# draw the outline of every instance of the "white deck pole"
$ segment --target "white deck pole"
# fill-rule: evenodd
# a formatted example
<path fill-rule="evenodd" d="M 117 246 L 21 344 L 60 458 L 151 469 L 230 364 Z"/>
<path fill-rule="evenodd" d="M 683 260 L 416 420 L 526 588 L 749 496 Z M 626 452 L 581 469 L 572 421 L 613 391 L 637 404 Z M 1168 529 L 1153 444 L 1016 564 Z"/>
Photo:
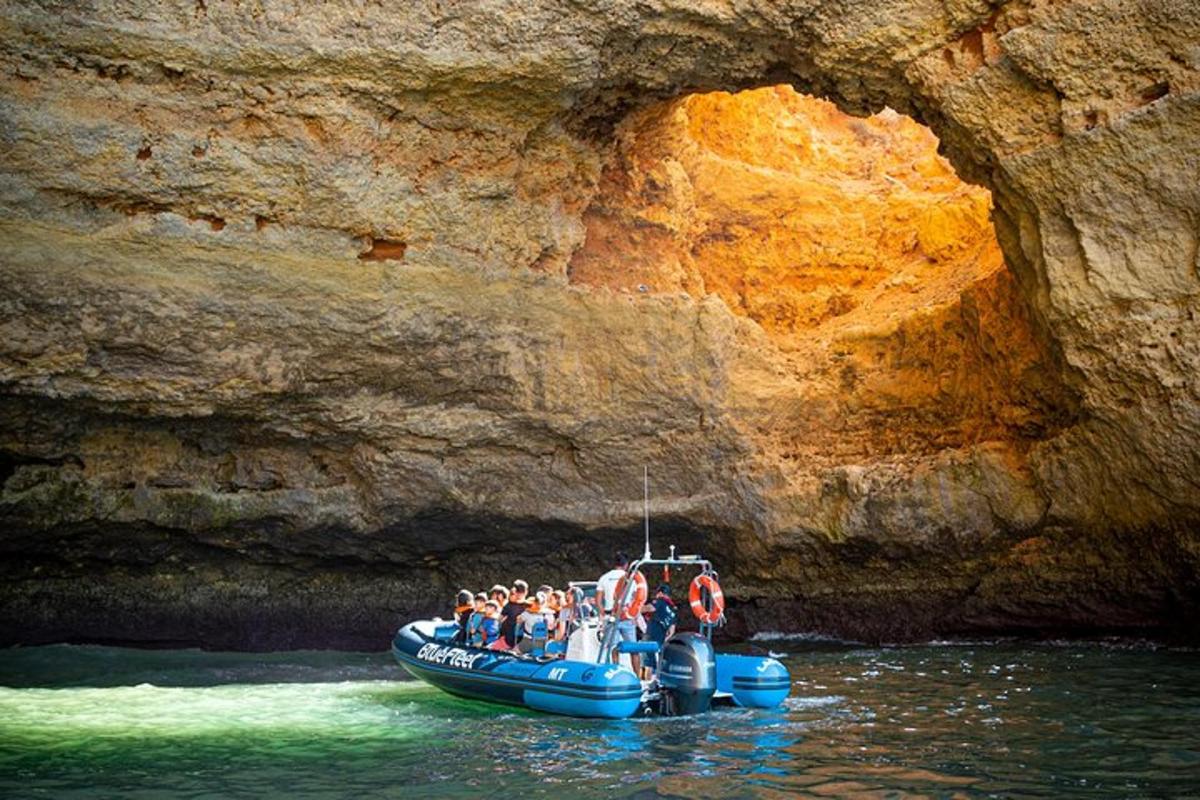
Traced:
<path fill-rule="evenodd" d="M 643 560 L 649 560 L 651 557 L 649 523 L 648 465 L 644 465 L 644 513 L 645 547 Z"/>

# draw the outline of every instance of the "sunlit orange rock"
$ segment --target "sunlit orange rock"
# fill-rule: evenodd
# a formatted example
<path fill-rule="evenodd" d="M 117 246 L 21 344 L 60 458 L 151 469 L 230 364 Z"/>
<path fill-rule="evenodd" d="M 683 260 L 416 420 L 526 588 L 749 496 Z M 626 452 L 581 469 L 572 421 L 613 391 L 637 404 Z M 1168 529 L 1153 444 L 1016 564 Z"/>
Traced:
<path fill-rule="evenodd" d="M 716 294 L 736 313 L 752 319 L 770 336 L 792 381 L 740 388 L 765 398 L 775 411 L 755 435 L 775 441 L 766 449 L 826 461 L 934 449 L 1040 433 L 1058 401 L 1054 388 L 1040 384 L 1042 354 L 1022 303 L 1017 298 L 989 221 L 990 194 L 963 182 L 937 151 L 938 141 L 927 128 L 889 110 L 861 120 L 844 114 L 831 104 L 778 86 L 739 93 L 692 95 L 633 115 L 618 134 L 618 149 L 603 177 L 599 198 L 586 215 L 587 239 L 568 269 L 572 281 L 622 291 Z M 789 424 L 778 425 L 781 410 Z"/>
<path fill-rule="evenodd" d="M 866 119 L 850 118 L 829 104 L 781 86 L 739 93 L 695 95 L 644 112 L 625 123 L 618 154 L 605 173 L 601 197 L 587 215 L 588 238 L 569 268 L 573 281 L 616 288 L 718 294 L 737 312 L 752 318 L 782 341 L 864 307 L 856 325 L 879 311 L 890 318 L 952 299 L 966 286 L 1002 268 L 1002 260 L 988 218 L 991 203 L 986 190 L 964 184 L 936 151 L 937 141 L 929 130 L 890 110 Z"/>

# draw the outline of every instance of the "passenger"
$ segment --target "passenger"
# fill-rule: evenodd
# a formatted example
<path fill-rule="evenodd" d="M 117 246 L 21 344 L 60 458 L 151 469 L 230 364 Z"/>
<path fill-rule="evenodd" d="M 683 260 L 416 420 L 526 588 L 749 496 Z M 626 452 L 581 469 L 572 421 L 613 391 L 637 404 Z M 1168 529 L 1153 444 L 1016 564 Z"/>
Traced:
<path fill-rule="evenodd" d="M 501 608 L 500 627 L 500 633 L 508 648 L 513 648 L 516 644 L 518 636 L 518 629 L 517 622 L 518 618 L 525 610 L 528 585 L 524 580 L 515 580 L 506 604 Z"/>
<path fill-rule="evenodd" d="M 663 583 L 659 586 L 652 604 L 652 614 L 650 619 L 647 623 L 647 639 L 654 641 L 661 647 L 667 639 L 674 635 L 676 626 L 677 608 L 671 597 L 671 585 Z M 645 666 L 652 671 L 657 668 L 657 654 L 650 653 L 646 655 Z"/>
<path fill-rule="evenodd" d="M 488 598 L 484 593 L 480 592 L 475 595 L 474 600 L 474 609 L 468 618 L 467 635 L 467 644 L 474 646 L 482 646 L 480 630 L 480 626 L 485 617 L 485 605 Z"/>
<path fill-rule="evenodd" d="M 565 595 L 558 617 L 555 633 L 555 640 L 566 641 L 578 627 L 581 621 L 586 615 L 586 607 L 584 603 L 583 591 L 577 587 L 572 587 Z"/>
<path fill-rule="evenodd" d="M 492 587 L 489 591 L 489 599 L 494 600 L 497 604 L 498 608 L 502 609 L 508 603 L 508 589 L 498 584 Z"/>
<path fill-rule="evenodd" d="M 489 599 L 484 605 L 484 616 L 480 626 L 480 646 L 492 649 L 508 649 L 504 647 L 496 647 L 497 644 L 503 644 L 503 640 L 499 635 L 499 608 L 495 601 Z"/>
<path fill-rule="evenodd" d="M 542 613 L 549 615 L 550 620 L 548 630 L 553 631 L 556 620 L 557 612 L 558 608 L 554 588 L 547 584 L 542 584 L 537 591 L 537 595 L 545 595 L 545 600 L 540 603 Z"/>
<path fill-rule="evenodd" d="M 540 602 L 540 613 L 545 624 L 548 638 L 552 634 L 555 629 L 557 622 L 557 614 L 555 593 L 552 591 L 548 593 L 539 593 L 539 598 L 544 596 L 545 600 Z"/>
<path fill-rule="evenodd" d="M 552 626 L 552 631 L 557 625 L 559 616 L 561 615 L 562 611 L 566 604 L 565 592 L 561 590 L 556 590 L 550 594 L 550 608 L 554 614 L 554 626 Z"/>
<path fill-rule="evenodd" d="M 524 611 L 518 616 L 518 623 L 524 635 L 517 642 L 516 647 L 517 651 L 523 654 L 527 654 L 540 646 L 544 647 L 545 641 L 544 637 L 535 637 L 536 624 L 546 621 L 542 605 L 549 600 L 543 592 L 539 592 L 526 606 Z M 551 630 L 548 625 L 547 630 Z"/>
<path fill-rule="evenodd" d="M 469 618 L 474 609 L 473 602 L 473 596 L 471 592 L 465 589 L 458 592 L 455 613 L 455 620 L 458 626 L 458 629 L 455 635 L 455 642 L 459 644 L 465 644 L 467 641 L 467 635 Z"/>

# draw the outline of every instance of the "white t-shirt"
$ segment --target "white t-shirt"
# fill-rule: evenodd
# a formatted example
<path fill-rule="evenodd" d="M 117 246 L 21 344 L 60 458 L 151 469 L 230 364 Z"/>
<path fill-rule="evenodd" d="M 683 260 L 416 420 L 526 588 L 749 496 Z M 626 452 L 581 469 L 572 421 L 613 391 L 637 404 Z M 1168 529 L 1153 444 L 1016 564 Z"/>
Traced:
<path fill-rule="evenodd" d="M 597 588 L 598 592 L 603 592 L 603 607 L 605 612 L 611 612 L 614 606 L 615 594 L 618 582 L 625 574 L 625 570 L 620 568 L 614 568 L 599 578 Z"/>
<path fill-rule="evenodd" d="M 536 623 L 545 619 L 541 613 L 532 611 L 532 609 L 528 608 L 518 616 L 518 623 L 521 624 L 526 634 L 532 636 Z"/>

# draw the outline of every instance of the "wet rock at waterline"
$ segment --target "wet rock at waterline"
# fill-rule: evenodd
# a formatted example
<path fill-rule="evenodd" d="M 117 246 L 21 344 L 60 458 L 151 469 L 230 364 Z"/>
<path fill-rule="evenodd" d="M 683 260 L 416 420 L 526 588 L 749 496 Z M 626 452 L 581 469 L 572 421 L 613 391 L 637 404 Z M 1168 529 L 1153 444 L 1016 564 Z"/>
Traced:
<path fill-rule="evenodd" d="M 382 642 L 399 618 L 443 607 L 453 589 L 521 575 L 535 580 L 597 575 L 613 543 L 637 544 L 641 464 L 651 464 L 659 541 L 702 547 L 721 562 L 735 631 L 809 629 L 885 640 L 971 632 L 1152 632 L 1195 638 L 1200 591 L 1200 323 L 1196 322 L 1200 239 L 1200 11 L 1182 0 L 1132 12 L 1126 3 L 890 3 L 622 4 L 601 10 L 554 3 L 466 4 L 451 16 L 431 6 L 234 9 L 210 4 L 5 4 L 1 50 L 0 545 L 0 640 L 156 641 L 245 647 Z"/>

